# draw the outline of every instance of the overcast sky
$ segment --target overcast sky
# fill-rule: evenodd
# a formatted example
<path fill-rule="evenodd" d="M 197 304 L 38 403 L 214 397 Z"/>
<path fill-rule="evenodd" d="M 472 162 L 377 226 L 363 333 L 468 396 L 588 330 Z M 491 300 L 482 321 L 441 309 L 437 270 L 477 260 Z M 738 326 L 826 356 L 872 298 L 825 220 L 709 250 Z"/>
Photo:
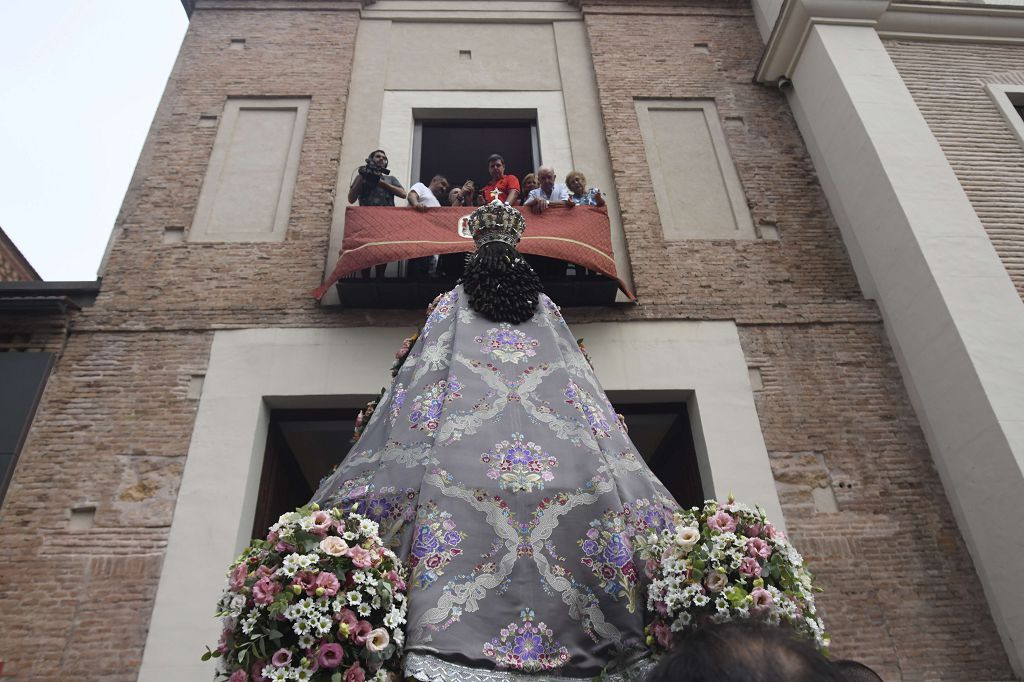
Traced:
<path fill-rule="evenodd" d="M 0 225 L 45 280 L 94 280 L 102 254 L 187 26 L 187 18 L 179 0 L 55 0 L 20 2 L 0 2 Z"/>

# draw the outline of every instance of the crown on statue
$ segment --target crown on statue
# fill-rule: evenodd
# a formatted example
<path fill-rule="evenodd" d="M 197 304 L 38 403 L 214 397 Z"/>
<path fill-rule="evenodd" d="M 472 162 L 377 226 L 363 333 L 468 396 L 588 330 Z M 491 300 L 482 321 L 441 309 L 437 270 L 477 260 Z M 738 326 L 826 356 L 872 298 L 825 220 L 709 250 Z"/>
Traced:
<path fill-rule="evenodd" d="M 476 209 L 471 215 L 468 222 L 473 238 L 478 248 L 489 242 L 500 241 L 514 247 L 517 245 L 526 226 L 524 218 L 518 210 L 501 201 L 498 197 L 498 190 L 492 192 L 493 200 L 489 203 Z"/>

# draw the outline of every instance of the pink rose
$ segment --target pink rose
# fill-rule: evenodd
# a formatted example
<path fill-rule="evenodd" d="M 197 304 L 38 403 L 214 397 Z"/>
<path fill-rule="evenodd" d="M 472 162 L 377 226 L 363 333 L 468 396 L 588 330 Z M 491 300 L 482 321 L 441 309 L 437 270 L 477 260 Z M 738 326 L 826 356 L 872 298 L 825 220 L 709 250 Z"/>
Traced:
<path fill-rule="evenodd" d="M 279 538 L 279 534 L 275 531 L 271 531 L 267 536 L 266 541 L 269 543 L 276 543 Z"/>
<path fill-rule="evenodd" d="M 368 634 L 372 631 L 372 626 L 368 621 L 360 620 L 352 631 L 352 641 L 358 646 L 363 646 L 366 642 Z"/>
<path fill-rule="evenodd" d="M 763 530 L 763 525 L 756 523 L 749 526 L 745 529 L 744 534 L 748 537 L 756 537 L 760 536 Z"/>
<path fill-rule="evenodd" d="M 268 605 L 273 602 L 275 597 L 281 590 L 281 586 L 267 577 L 258 580 L 253 587 L 253 596 L 255 604 Z"/>
<path fill-rule="evenodd" d="M 344 677 L 344 682 L 365 682 L 365 673 L 358 663 L 356 663 L 345 672 Z"/>
<path fill-rule="evenodd" d="M 337 668 L 342 662 L 344 655 L 342 647 L 336 643 L 328 643 L 321 646 L 317 655 L 317 662 L 321 668 Z"/>
<path fill-rule="evenodd" d="M 406 588 L 406 584 L 401 578 L 396 571 L 392 570 L 387 573 L 386 576 L 387 580 L 394 586 L 397 591 L 404 591 Z"/>
<path fill-rule="evenodd" d="M 272 659 L 272 664 L 276 667 L 283 667 L 289 665 L 292 659 L 292 654 L 290 650 L 282 648 L 273 654 Z"/>
<path fill-rule="evenodd" d="M 705 584 L 708 590 L 715 593 L 721 592 L 727 585 L 728 579 L 725 573 L 718 571 L 714 571 L 705 578 Z"/>
<path fill-rule="evenodd" d="M 770 607 L 773 603 L 773 599 L 770 593 L 766 589 L 758 587 L 751 591 L 750 595 L 753 599 L 753 603 L 752 607 L 755 612 L 760 612 Z"/>
<path fill-rule="evenodd" d="M 338 591 L 340 587 L 340 584 L 336 576 L 332 573 L 322 572 L 316 578 L 316 587 L 324 590 L 323 594 L 327 596 L 334 596 Z"/>
<path fill-rule="evenodd" d="M 771 523 L 766 523 L 764 531 L 766 536 L 771 539 L 785 539 L 786 535 L 782 531 L 778 531 Z"/>
<path fill-rule="evenodd" d="M 317 586 L 316 581 L 317 575 L 308 571 L 300 571 L 294 578 L 293 584 L 298 584 L 308 595 L 312 596 L 315 592 Z"/>
<path fill-rule="evenodd" d="M 372 564 L 370 552 L 362 547 L 356 546 L 350 548 L 347 553 L 351 559 L 354 566 L 358 568 L 369 568 Z"/>
<path fill-rule="evenodd" d="M 248 676 L 245 671 L 240 669 L 235 671 L 230 677 L 228 682 L 248 682 Z"/>
<path fill-rule="evenodd" d="M 273 550 L 280 553 L 294 553 L 296 549 L 295 545 L 282 541 L 278 541 Z"/>
<path fill-rule="evenodd" d="M 348 626 L 350 635 L 355 631 L 358 619 L 354 612 L 347 608 L 343 608 L 337 615 L 336 618 L 339 622 L 339 624 L 344 624 Z"/>
<path fill-rule="evenodd" d="M 262 565 L 256 568 L 255 574 L 257 578 L 269 578 L 273 576 L 276 571 L 276 568 L 267 566 L 266 565 Z"/>
<path fill-rule="evenodd" d="M 750 577 L 758 577 L 761 575 L 762 569 L 756 558 L 750 557 L 745 557 L 742 561 L 738 571 L 744 575 Z"/>
<path fill-rule="evenodd" d="M 768 543 L 759 538 L 751 538 L 747 540 L 746 547 L 748 555 L 752 557 L 765 559 L 769 558 L 772 553 L 772 550 Z"/>
<path fill-rule="evenodd" d="M 312 525 L 310 529 L 311 533 L 322 536 L 326 535 L 327 531 L 332 527 L 333 520 L 328 512 L 321 510 L 315 512 L 312 516 Z"/>
<path fill-rule="evenodd" d="M 707 519 L 707 524 L 710 528 L 724 532 L 730 532 L 736 530 L 736 522 L 734 518 L 723 510 L 720 509 L 711 517 Z"/>
<path fill-rule="evenodd" d="M 319 547 L 324 553 L 334 557 L 339 557 L 345 555 L 349 549 L 349 546 L 343 538 L 335 536 L 328 536 L 319 543 Z"/>
<path fill-rule="evenodd" d="M 244 588 L 247 575 L 247 566 L 243 563 L 237 566 L 232 572 L 229 578 L 229 584 L 231 591 L 239 592 Z"/>

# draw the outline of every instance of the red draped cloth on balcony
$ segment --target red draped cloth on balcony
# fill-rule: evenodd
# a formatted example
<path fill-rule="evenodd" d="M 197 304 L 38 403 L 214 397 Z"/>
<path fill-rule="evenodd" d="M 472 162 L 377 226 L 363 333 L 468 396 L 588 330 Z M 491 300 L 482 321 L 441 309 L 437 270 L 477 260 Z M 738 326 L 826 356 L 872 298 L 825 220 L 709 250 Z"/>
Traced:
<path fill-rule="evenodd" d="M 375 265 L 432 255 L 473 251 L 475 246 L 465 227 L 460 231 L 460 219 L 468 217 L 472 210 L 462 207 L 431 208 L 423 212 L 408 208 L 374 207 L 348 207 L 341 256 L 330 277 L 311 294 L 319 301 L 337 280 L 350 274 Z M 518 248 L 520 252 L 564 260 L 611 277 L 632 301 L 636 298 L 617 274 L 612 248 L 609 219 L 605 208 L 579 206 L 572 209 L 553 208 L 541 214 L 523 211 L 527 227 Z"/>

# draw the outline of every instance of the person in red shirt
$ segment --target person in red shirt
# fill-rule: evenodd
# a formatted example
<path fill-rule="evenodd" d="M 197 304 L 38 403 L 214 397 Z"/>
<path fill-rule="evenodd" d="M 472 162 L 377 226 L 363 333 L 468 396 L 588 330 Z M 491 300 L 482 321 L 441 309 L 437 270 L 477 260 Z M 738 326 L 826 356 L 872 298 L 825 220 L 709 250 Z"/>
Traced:
<path fill-rule="evenodd" d="M 503 157 L 498 154 L 492 154 L 488 159 L 488 168 L 491 180 L 483 189 L 481 195 L 476 198 L 483 203 L 490 203 L 493 199 L 492 193 L 496 188 L 500 193 L 498 198 L 503 202 L 511 205 L 515 204 L 520 194 L 520 185 L 518 180 L 514 175 L 505 175 L 505 163 Z"/>

